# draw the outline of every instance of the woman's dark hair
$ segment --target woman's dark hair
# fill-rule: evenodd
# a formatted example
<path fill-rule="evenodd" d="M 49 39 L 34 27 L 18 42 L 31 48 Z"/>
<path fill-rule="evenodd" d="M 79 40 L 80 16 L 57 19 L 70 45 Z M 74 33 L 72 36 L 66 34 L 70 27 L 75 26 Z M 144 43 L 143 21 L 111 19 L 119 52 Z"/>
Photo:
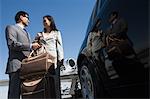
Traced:
<path fill-rule="evenodd" d="M 47 15 L 43 17 L 43 19 L 46 18 L 51 22 L 51 26 L 50 24 L 51 30 L 55 31 L 59 31 L 58 30 L 56 27 L 53 17 L 49 15 Z M 44 32 L 46 32 L 46 29 L 44 27 Z"/>
<path fill-rule="evenodd" d="M 16 23 L 18 23 L 20 20 L 20 16 L 23 16 L 28 15 L 28 16 L 30 15 L 26 12 L 24 11 L 20 11 L 16 13 L 15 18 Z"/>

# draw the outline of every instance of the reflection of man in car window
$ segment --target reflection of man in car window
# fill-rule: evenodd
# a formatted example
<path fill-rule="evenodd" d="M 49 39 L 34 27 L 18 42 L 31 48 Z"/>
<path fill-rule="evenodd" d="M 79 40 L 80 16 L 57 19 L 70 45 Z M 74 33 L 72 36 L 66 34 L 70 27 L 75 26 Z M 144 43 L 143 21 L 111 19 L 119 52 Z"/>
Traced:
<path fill-rule="evenodd" d="M 126 21 L 123 18 L 119 17 L 118 12 L 113 12 L 110 14 L 109 21 L 111 24 L 111 26 L 107 32 L 106 43 L 107 41 L 107 52 L 109 59 L 113 60 L 112 61 L 112 64 L 117 72 L 121 78 L 121 79 L 124 78 L 128 80 L 133 78 L 138 77 L 136 72 L 138 72 L 138 70 L 142 70 L 140 71 L 143 72 L 142 65 L 138 59 L 137 60 L 136 55 L 132 47 L 132 44 L 127 35 L 128 26 Z M 114 49 L 114 50 L 111 49 L 115 48 Z M 135 65 L 136 67 L 136 68 L 134 67 Z"/>
<path fill-rule="evenodd" d="M 89 34 L 87 44 L 88 51 L 92 54 L 90 55 L 94 56 L 97 60 L 98 56 L 98 53 L 97 53 L 99 50 L 100 49 L 103 47 L 103 43 L 102 40 L 103 34 L 101 29 L 99 29 L 101 22 L 101 21 L 102 20 L 98 19 L 94 27 Z"/>
<path fill-rule="evenodd" d="M 118 12 L 115 11 L 111 13 L 109 17 L 109 21 L 108 19 L 109 23 L 111 23 L 111 26 L 108 31 L 109 35 L 119 38 L 125 38 L 126 36 L 126 32 L 127 34 L 128 27 L 127 23 L 123 18 L 119 17 Z"/>
<path fill-rule="evenodd" d="M 106 39 L 107 49 L 109 49 L 109 51 L 108 52 L 114 48 L 115 45 L 118 49 L 117 51 L 122 55 L 127 55 L 132 54 L 134 53 L 132 47 L 133 44 L 132 43 L 128 37 L 127 34 L 128 29 L 128 25 L 126 21 L 121 17 L 119 16 L 118 12 L 115 11 L 111 13 L 108 20 L 111 25 L 111 26 L 107 31 L 107 35 Z"/>

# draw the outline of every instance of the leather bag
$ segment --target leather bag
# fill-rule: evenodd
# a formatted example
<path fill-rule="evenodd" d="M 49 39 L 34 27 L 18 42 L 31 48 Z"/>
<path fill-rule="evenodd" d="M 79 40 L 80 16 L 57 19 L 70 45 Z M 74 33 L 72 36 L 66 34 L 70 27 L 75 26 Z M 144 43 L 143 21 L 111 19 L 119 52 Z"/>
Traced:
<path fill-rule="evenodd" d="M 29 80 L 25 80 L 22 82 L 21 83 L 21 93 L 22 99 L 56 99 L 56 95 L 55 97 L 56 94 L 54 90 L 55 90 L 55 86 L 54 86 L 55 84 L 54 79 L 53 77 L 46 74 L 45 76 L 40 78 L 41 77 L 37 78 L 38 77 L 34 78 L 33 78 Z"/>
<path fill-rule="evenodd" d="M 29 79 L 36 76 L 42 76 L 47 73 L 50 67 L 54 65 L 51 64 L 53 64 L 53 60 L 54 58 L 47 53 L 48 52 L 40 54 L 36 56 L 31 57 L 31 55 L 32 55 L 34 51 L 32 51 L 29 56 L 29 57 L 23 60 L 22 63 L 20 70 L 20 78 L 23 79 Z"/>

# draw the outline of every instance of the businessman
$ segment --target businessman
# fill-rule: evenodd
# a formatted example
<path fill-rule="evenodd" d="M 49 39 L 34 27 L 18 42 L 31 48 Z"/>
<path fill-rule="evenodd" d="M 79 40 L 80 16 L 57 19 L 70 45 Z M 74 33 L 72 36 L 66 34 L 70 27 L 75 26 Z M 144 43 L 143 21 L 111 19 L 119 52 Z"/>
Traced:
<path fill-rule="evenodd" d="M 29 14 L 27 12 L 23 11 L 19 11 L 18 13 L 17 11 L 15 18 L 16 24 L 14 25 L 9 25 L 7 26 L 5 31 L 6 35 L 6 39 L 9 52 L 8 62 L 7 63 L 6 74 L 10 75 L 9 76 L 9 84 L 8 95 L 8 99 L 19 99 L 20 97 L 20 83 L 19 74 L 19 70 L 21 66 L 21 61 L 29 55 L 30 51 L 30 39 L 29 35 L 25 29 L 25 27 L 27 27 L 29 23 Z"/>

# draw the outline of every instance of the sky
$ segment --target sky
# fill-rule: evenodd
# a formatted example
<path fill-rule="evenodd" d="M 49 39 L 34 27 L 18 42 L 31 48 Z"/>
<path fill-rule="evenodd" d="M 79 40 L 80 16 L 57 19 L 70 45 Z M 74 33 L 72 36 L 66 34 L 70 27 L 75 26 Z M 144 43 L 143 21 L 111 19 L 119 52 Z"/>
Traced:
<path fill-rule="evenodd" d="M 8 50 L 5 37 L 5 28 L 6 26 L 11 24 L 15 24 L 15 22 L 14 18 L 16 13 L 21 10 L 25 11 L 29 13 L 30 20 L 30 24 L 27 28 L 28 33 L 29 32 L 31 37 L 31 41 L 33 40 L 37 32 L 38 32 L 42 31 L 43 27 L 42 22 L 42 17 L 46 15 L 50 15 L 53 16 L 56 25 L 58 29 L 61 33 L 63 41 L 64 53 L 64 57 L 65 59 L 69 58 L 73 58 L 76 59 L 78 55 L 79 50 L 84 39 L 89 20 L 96 0 L 0 0 L 0 80 L 7 79 L 8 79 L 8 75 L 5 74 L 6 65 L 8 56 Z"/>

